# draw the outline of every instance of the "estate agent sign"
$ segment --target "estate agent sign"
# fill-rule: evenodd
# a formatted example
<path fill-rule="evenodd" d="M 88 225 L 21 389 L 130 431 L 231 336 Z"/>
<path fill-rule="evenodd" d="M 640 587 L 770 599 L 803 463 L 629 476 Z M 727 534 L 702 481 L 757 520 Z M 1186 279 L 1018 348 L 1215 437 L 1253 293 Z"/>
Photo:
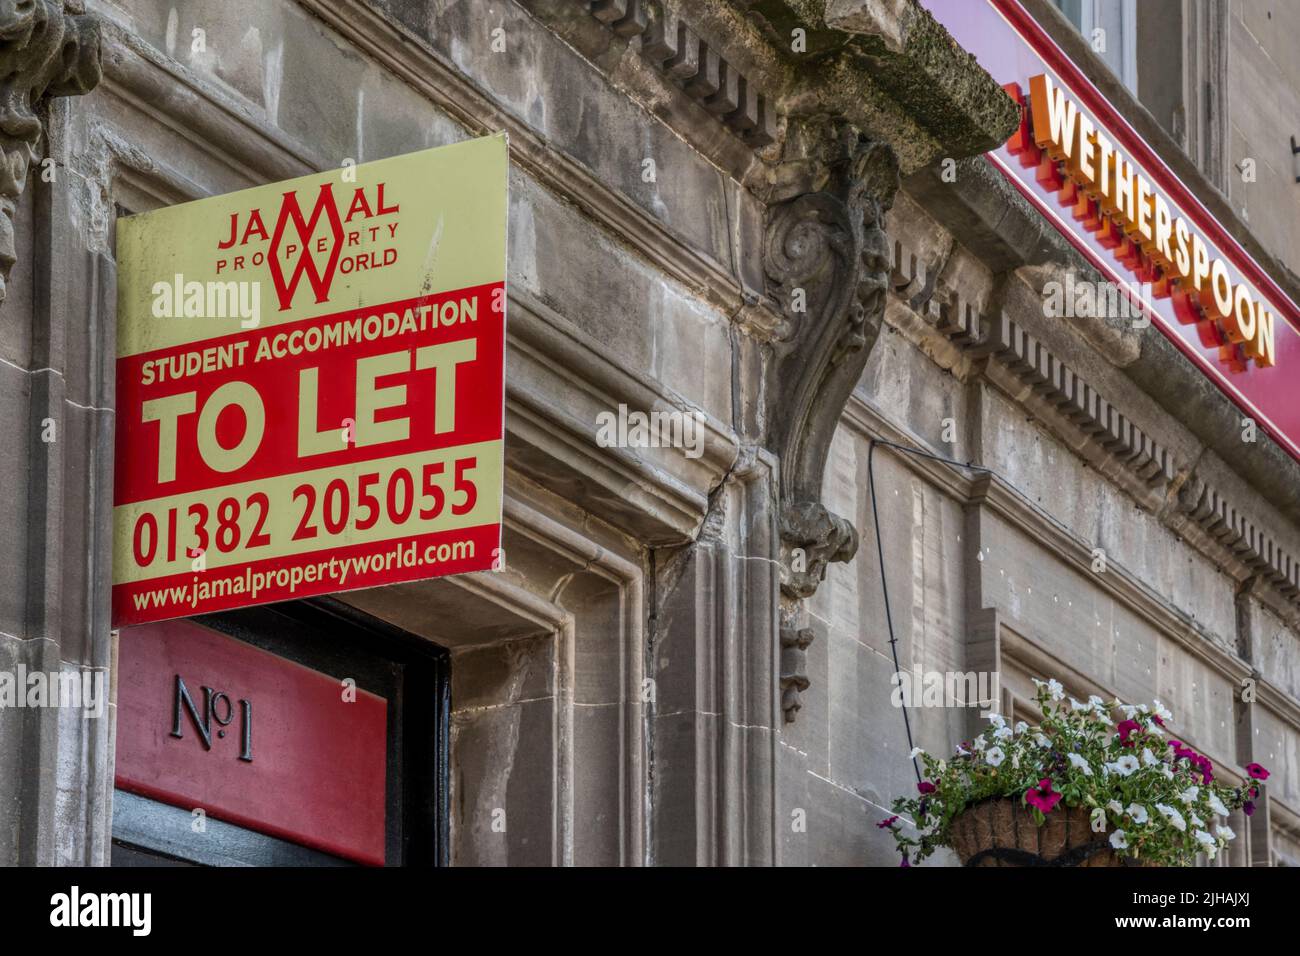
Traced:
<path fill-rule="evenodd" d="M 504 136 L 494 136 L 215 197 L 126 218 L 118 223 L 119 276 L 113 618 L 117 626 L 494 567 L 499 556 L 502 494 L 507 148 Z"/>

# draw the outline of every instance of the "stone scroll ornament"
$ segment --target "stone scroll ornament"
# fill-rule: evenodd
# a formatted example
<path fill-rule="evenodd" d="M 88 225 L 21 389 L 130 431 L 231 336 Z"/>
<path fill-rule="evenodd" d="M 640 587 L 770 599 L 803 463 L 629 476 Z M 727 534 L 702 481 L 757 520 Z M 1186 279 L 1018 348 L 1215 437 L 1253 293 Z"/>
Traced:
<path fill-rule="evenodd" d="M 0 148 L 4 151 L 0 169 L 0 285 L 0 303 L 5 297 L 10 274 L 16 259 L 14 217 L 32 165 L 36 161 L 43 128 L 37 111 L 42 102 L 52 97 L 82 95 L 93 89 L 101 78 L 100 28 L 97 19 L 83 13 L 78 0 L 0 0 Z"/>
<path fill-rule="evenodd" d="M 769 205 L 764 264 L 769 293 L 780 305 L 785 320 L 775 342 L 767 380 L 768 445 L 781 459 L 780 531 L 782 552 L 783 621 L 794 621 L 794 605 L 816 592 L 830 562 L 850 561 L 858 548 L 858 534 L 849 522 L 831 512 L 820 502 L 823 474 L 832 436 L 879 333 L 885 304 L 889 253 L 882 222 L 899 184 L 898 162 L 892 150 L 840 121 L 794 131 L 788 144 L 796 156 L 784 162 L 782 193 Z M 809 686 L 802 662 L 813 631 L 791 626 L 782 628 L 782 707 L 787 721 L 793 720 L 801 705 L 799 694 Z"/>

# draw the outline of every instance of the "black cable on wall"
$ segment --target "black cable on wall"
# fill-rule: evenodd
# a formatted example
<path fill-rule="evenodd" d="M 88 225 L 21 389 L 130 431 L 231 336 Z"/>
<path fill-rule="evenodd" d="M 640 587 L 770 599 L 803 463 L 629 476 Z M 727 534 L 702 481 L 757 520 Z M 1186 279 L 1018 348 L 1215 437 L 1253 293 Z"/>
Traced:
<path fill-rule="evenodd" d="M 868 460 L 869 491 L 884 603 L 890 646 L 896 675 L 901 673 L 897 652 L 897 640 L 895 636 L 884 564 L 883 549 L 877 506 L 877 498 L 874 477 L 873 462 L 874 452 L 877 445 L 885 446 L 901 452 L 941 462 L 969 471 L 996 474 L 992 469 L 959 461 L 885 440 L 872 438 L 869 442 Z M 901 705 L 907 738 L 909 754 L 915 750 L 906 704 Z M 923 779 L 916 758 L 911 759 L 918 783 Z"/>

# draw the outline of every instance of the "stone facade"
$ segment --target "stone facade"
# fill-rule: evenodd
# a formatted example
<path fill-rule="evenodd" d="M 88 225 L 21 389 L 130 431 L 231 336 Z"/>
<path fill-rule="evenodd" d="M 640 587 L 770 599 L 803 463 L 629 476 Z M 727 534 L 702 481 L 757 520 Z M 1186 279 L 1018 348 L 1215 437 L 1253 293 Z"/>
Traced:
<path fill-rule="evenodd" d="M 1179 732 L 1233 776 L 1254 759 L 1275 769 L 1260 810 L 1239 832 L 1231 863 L 1300 862 L 1300 469 L 1269 440 L 1242 446 L 1237 411 L 1155 330 L 1044 319 L 1042 285 L 1083 261 L 982 159 L 1018 122 L 1013 102 L 914 0 L 505 0 L 175 0 L 39 0 L 35 8 L 75 36 L 75 61 L 53 70 L 3 24 L 29 5 L 0 2 L 0 55 L 19 75 L 53 173 L 13 189 L 14 259 L 0 316 L 0 397 L 13 425 L 0 499 L 0 667 L 115 673 L 109 614 L 116 216 L 506 129 L 511 152 L 504 571 L 348 593 L 346 602 L 452 651 L 451 862 L 461 865 L 896 865 L 891 839 L 872 825 L 912 780 L 901 714 L 889 703 L 893 671 L 866 474 L 874 438 L 985 466 L 976 472 L 877 446 L 873 461 L 886 577 L 903 670 L 998 672 L 1003 712 L 1029 715 L 1030 677 L 1056 675 L 1075 693 L 1167 702 Z M 0 863 L 106 863 L 111 831 L 114 738 L 108 721 L 46 710 L 0 711 Z M 1147 113 L 1151 138 L 1188 183 L 1293 289 L 1294 217 L 1256 212 L 1300 201 L 1280 183 L 1243 201 L 1198 146 L 1194 159 Z M 703 452 L 598 446 L 597 417 L 617 407 L 702 413 Z M 1225 47 L 1230 93 L 1259 83 L 1255 2 L 1233 7 Z M 913 711 L 917 744 L 944 752 L 976 726 L 973 708 Z M 1273 122 L 1243 103 L 1214 143 L 1248 142 Z M 1122 88 L 1106 92 L 1135 116 L 1145 109 Z M 956 160 L 956 183 L 939 178 L 941 160 Z"/>

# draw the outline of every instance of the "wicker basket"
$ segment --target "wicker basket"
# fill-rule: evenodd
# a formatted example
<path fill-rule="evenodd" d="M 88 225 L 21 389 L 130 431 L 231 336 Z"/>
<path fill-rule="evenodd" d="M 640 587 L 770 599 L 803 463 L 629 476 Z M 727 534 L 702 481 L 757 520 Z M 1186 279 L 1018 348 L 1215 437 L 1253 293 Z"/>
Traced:
<path fill-rule="evenodd" d="M 953 820 L 951 828 L 952 847 L 965 866 L 1121 866 L 1137 864 L 1131 858 L 1119 855 L 1110 845 L 1105 834 L 1094 833 L 1089 826 L 1089 810 L 1081 806 L 1069 808 L 1059 806 L 1046 815 L 1046 822 L 1041 827 L 1036 824 L 1030 811 L 1012 798 L 982 800 L 969 807 Z"/>

